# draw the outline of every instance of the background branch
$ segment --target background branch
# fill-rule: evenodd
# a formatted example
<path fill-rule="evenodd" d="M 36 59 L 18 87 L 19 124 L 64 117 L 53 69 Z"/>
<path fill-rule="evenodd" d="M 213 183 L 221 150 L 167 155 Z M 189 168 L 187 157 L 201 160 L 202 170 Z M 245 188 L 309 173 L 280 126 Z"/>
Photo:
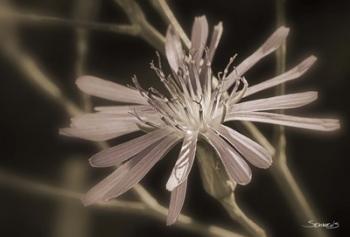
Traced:
<path fill-rule="evenodd" d="M 2 186 L 6 186 L 11 188 L 15 188 L 15 190 L 51 198 L 55 200 L 60 201 L 62 198 L 67 199 L 72 199 L 78 201 L 79 203 L 84 194 L 56 187 L 31 180 L 27 178 L 22 178 L 10 172 L 0 169 L 0 182 Z M 142 202 L 134 201 L 128 201 L 115 200 L 104 203 L 102 202 L 92 206 L 92 208 L 111 210 L 129 214 L 147 216 L 159 221 L 164 222 L 165 218 L 167 215 L 168 209 L 157 203 L 157 205 L 149 205 Z M 244 236 L 214 225 L 209 225 L 203 224 L 186 215 L 181 215 L 175 225 L 180 228 L 186 230 L 209 237 L 213 236 L 218 237 L 244 237 Z M 145 194 L 149 195 L 147 191 Z"/>

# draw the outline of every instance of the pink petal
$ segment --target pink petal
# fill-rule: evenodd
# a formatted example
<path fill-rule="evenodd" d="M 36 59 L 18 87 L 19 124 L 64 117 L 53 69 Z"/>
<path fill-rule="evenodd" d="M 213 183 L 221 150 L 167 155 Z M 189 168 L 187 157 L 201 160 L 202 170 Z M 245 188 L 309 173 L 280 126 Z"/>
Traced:
<path fill-rule="evenodd" d="M 271 166 L 272 162 L 272 158 L 270 154 L 260 145 L 254 141 L 243 135 L 230 128 L 223 125 L 220 125 L 216 130 L 219 134 L 227 140 L 231 145 L 237 149 L 240 154 L 252 164 L 257 167 L 266 169 Z"/>
<path fill-rule="evenodd" d="M 264 57 L 271 53 L 281 46 L 286 39 L 286 36 L 287 38 L 289 32 L 289 28 L 282 26 L 275 31 L 265 42 L 265 43 L 252 54 L 236 67 L 236 69 L 228 75 L 226 84 L 225 85 L 225 89 L 227 89 L 232 86 L 236 79 L 243 75 L 245 73 L 253 66 Z"/>
<path fill-rule="evenodd" d="M 203 134 L 208 141 L 214 148 L 219 156 L 222 162 L 229 177 L 234 181 L 241 185 L 245 185 L 249 183 L 252 175 L 251 170 L 247 164 L 239 154 L 224 140 L 220 136 L 210 129 L 204 134 Z"/>
<path fill-rule="evenodd" d="M 87 94 L 98 97 L 114 101 L 129 103 L 136 104 L 148 104 L 146 100 L 142 97 L 138 91 L 121 85 L 110 81 L 105 80 L 92 76 L 83 76 L 76 79 L 76 83 L 80 90 L 81 90 Z"/>
<path fill-rule="evenodd" d="M 141 152 L 139 153 L 127 162 L 126 162 L 119 167 L 111 174 L 104 179 L 88 191 L 83 200 L 84 205 L 90 205 L 100 201 L 103 201 L 105 195 L 118 183 L 128 174 L 132 167 L 133 167 L 146 155 L 155 147 L 154 145 L 147 148 Z"/>
<path fill-rule="evenodd" d="M 208 35 L 208 24 L 207 20 L 205 16 L 200 16 L 202 17 L 196 17 L 192 28 L 191 39 L 191 47 L 190 52 L 194 54 L 193 58 L 197 67 L 199 66 L 201 61 L 204 49 L 207 41 Z"/>
<path fill-rule="evenodd" d="M 313 91 L 308 91 L 310 92 L 306 92 L 290 94 L 254 100 L 243 102 L 236 104 L 234 104 L 230 110 L 229 109 L 230 113 L 237 112 L 243 112 L 262 111 L 269 110 L 286 109 L 297 108 L 303 106 L 312 102 L 317 99 L 318 93 Z"/>
<path fill-rule="evenodd" d="M 273 78 L 268 80 L 266 80 L 256 85 L 249 87 L 244 95 L 244 97 L 251 95 L 266 89 L 273 87 L 291 80 L 299 78 L 302 75 L 314 64 L 317 59 L 314 55 L 308 57 L 308 58 L 304 60 L 296 66 L 288 71 Z"/>
<path fill-rule="evenodd" d="M 124 143 L 104 150 L 94 155 L 89 159 L 91 166 L 96 167 L 102 167 L 117 166 L 126 160 L 135 155 L 136 155 L 148 147 L 158 142 L 165 137 L 171 135 L 172 131 L 165 129 L 158 129 L 147 134 L 134 139 Z"/>
<path fill-rule="evenodd" d="M 168 62 L 172 70 L 176 72 L 181 65 L 182 67 L 182 61 L 184 58 L 184 54 L 181 42 L 179 37 L 171 26 L 170 25 L 167 31 L 165 46 L 165 51 Z"/>
<path fill-rule="evenodd" d="M 104 141 L 124 135 L 130 133 L 140 130 L 136 123 L 125 121 L 114 121 L 112 122 L 100 123 L 94 124 L 89 127 L 86 126 L 81 128 L 77 127 L 66 128 L 60 129 L 60 134 L 62 135 L 80 138 L 93 141 Z"/>
<path fill-rule="evenodd" d="M 132 162 L 133 164 L 126 174 L 117 182 L 113 184 L 113 188 L 104 195 L 104 200 L 108 200 L 119 196 L 127 191 L 140 181 L 158 161 L 166 155 L 179 140 L 180 138 L 176 136 L 167 136 L 150 150 L 146 155 L 142 155 L 142 158 L 134 162 L 133 159 L 126 163 Z"/>
<path fill-rule="evenodd" d="M 336 130 L 340 128 L 339 120 L 333 119 L 329 119 L 309 118 L 293 116 L 281 114 L 262 112 L 237 112 L 229 114 L 226 118 L 225 121 L 237 120 L 258 122 L 274 124 L 286 126 L 295 127 L 314 130 L 327 131 L 331 131 Z"/>
<path fill-rule="evenodd" d="M 185 180 L 171 192 L 171 197 L 167 219 L 167 225 L 171 225 L 175 223 L 182 209 L 184 202 L 186 194 L 187 184 L 187 180 Z"/>
<path fill-rule="evenodd" d="M 223 32 L 223 27 L 222 22 L 219 22 L 214 28 L 211 39 L 208 52 L 208 62 L 211 63 L 214 56 L 219 43 Z"/>

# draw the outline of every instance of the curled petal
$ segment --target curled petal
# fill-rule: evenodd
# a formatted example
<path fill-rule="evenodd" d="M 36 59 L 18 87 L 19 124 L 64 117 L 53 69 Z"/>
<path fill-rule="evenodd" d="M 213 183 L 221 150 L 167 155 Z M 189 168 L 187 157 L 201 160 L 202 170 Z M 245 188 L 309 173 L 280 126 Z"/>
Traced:
<path fill-rule="evenodd" d="M 171 175 L 168 180 L 166 186 L 167 190 L 172 191 L 183 182 L 186 180 L 189 174 L 193 164 L 195 156 L 196 151 L 197 137 L 197 133 L 193 133 L 189 134 L 185 134 L 184 138 L 179 156 L 173 169 Z"/>
<path fill-rule="evenodd" d="M 339 120 L 335 119 L 330 119 L 308 118 L 281 114 L 262 112 L 234 112 L 236 113 L 231 113 L 226 117 L 225 121 L 239 120 L 257 122 L 274 124 L 286 126 L 295 127 L 313 130 L 326 131 L 331 131 L 336 130 L 340 128 Z"/>

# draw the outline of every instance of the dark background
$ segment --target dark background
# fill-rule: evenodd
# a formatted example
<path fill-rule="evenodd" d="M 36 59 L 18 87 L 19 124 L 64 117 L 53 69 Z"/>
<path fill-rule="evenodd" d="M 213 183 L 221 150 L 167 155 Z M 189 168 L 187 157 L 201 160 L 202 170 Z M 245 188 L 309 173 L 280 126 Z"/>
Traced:
<path fill-rule="evenodd" d="M 286 6 L 287 25 L 291 28 L 288 44 L 288 69 L 312 53 L 318 57 L 318 63 L 302 79 L 288 84 L 287 92 L 296 92 L 311 89 L 320 91 L 320 97 L 317 102 L 300 111 L 307 115 L 336 116 L 341 118 L 343 127 L 340 132 L 326 134 L 287 129 L 288 161 L 292 170 L 321 216 L 320 222 L 340 222 L 340 228 L 330 231 L 335 236 L 349 236 L 348 226 L 349 222 L 349 136 L 347 132 L 350 101 L 349 89 L 350 71 L 350 5 L 348 1 L 333 1 L 289 0 Z M 57 131 L 68 124 L 69 118 L 61 107 L 53 102 L 29 82 L 13 63 L 0 54 L 0 104 L 1 108 L 0 125 L 1 168 L 12 171 L 23 177 L 28 177 L 62 187 L 62 171 L 69 160 L 79 160 L 84 166 L 88 177 L 87 188 L 111 171 L 88 167 L 87 158 L 97 150 L 90 143 L 58 136 Z M 239 53 L 238 62 L 249 55 L 276 28 L 275 5 L 273 0 L 192 1 L 171 1 L 171 6 L 188 33 L 194 16 L 206 14 L 211 25 L 223 20 L 224 34 L 215 59 L 214 69 L 222 70 L 231 55 Z M 132 74 L 136 74 L 145 85 L 156 80 L 148 65 L 150 61 L 155 58 L 154 49 L 141 39 L 104 32 L 92 32 L 86 73 L 127 84 Z M 72 28 L 53 26 L 30 26 L 26 24 L 19 27 L 21 45 L 39 62 L 42 69 L 75 101 L 79 102 L 79 95 L 74 83 L 75 77 L 73 70 L 75 61 L 75 36 Z M 0 186 L 0 236 L 57 236 L 57 222 L 62 204 L 51 199 Z M 268 171 L 255 169 L 252 184 L 237 189 L 238 203 L 263 226 L 271 236 L 302 236 L 304 223 L 298 221 L 283 195 Z M 89 236 L 198 236 L 144 217 L 92 210 L 87 213 L 80 209 L 89 220 Z M 205 223 L 218 225 L 231 229 L 239 228 L 216 201 L 205 193 L 201 185 L 198 171 L 196 166 L 191 174 L 184 212 Z M 162 204 L 167 205 L 169 196 L 165 184 L 178 151 L 174 151 L 151 171 L 142 182 Z M 43 14 L 72 18 L 72 1 L 17 0 L 12 2 L 16 6 Z M 274 76 L 274 57 L 270 56 L 247 73 L 247 81 L 254 83 Z M 127 22 L 127 17 L 109 0 L 103 0 L 96 20 L 107 22 Z M 164 34 L 166 28 L 150 5 L 141 1 L 147 16 Z M 269 136 L 272 130 L 267 127 L 261 126 Z"/>

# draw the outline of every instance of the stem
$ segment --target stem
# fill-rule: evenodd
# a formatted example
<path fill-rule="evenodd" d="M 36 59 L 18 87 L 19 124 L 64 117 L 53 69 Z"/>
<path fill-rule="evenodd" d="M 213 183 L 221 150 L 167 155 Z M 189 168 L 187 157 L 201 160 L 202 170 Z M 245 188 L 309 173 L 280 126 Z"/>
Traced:
<path fill-rule="evenodd" d="M 309 220 L 318 220 L 314 212 L 287 165 L 286 146 L 286 141 L 285 130 L 283 126 L 275 126 L 275 131 L 274 131 L 276 151 L 274 157 L 274 163 L 271 169 L 273 176 L 286 197 L 300 222 L 304 223 Z M 278 75 L 286 71 L 286 62 L 287 46 L 285 41 L 276 52 L 276 74 Z M 285 25 L 286 22 L 285 9 L 286 0 L 276 0 L 276 20 L 278 26 Z M 324 237 L 330 236 L 323 228 L 318 228 L 310 234 L 311 236 Z M 276 88 L 276 95 L 283 95 L 285 92 L 285 84 L 283 83 Z M 282 109 L 280 113 L 284 112 Z"/>
<path fill-rule="evenodd" d="M 266 234 L 264 230 L 259 226 L 243 212 L 237 204 L 236 200 L 235 199 L 234 193 L 232 191 L 231 195 L 222 200 L 222 204 L 232 218 L 234 219 L 244 227 L 252 236 L 261 237 L 266 237 Z"/>
<path fill-rule="evenodd" d="M 16 45 L 14 41 L 6 41 L 1 44 L 1 49 L 10 60 L 14 62 L 23 73 L 29 81 L 39 89 L 45 93 L 45 95 L 52 99 L 57 103 L 61 105 L 67 112 L 70 116 L 75 116 L 81 113 L 80 109 L 75 103 L 71 101 L 62 93 L 60 89 L 40 68 L 34 60 L 30 56 L 25 53 L 25 51 Z"/>
<path fill-rule="evenodd" d="M 191 43 L 187 35 L 177 20 L 171 9 L 167 3 L 166 0 L 150 0 L 153 6 L 158 12 L 166 23 L 166 24 L 170 25 L 174 28 L 176 33 L 179 35 L 183 42 L 186 46 L 188 49 L 191 45 Z"/>
<path fill-rule="evenodd" d="M 90 32 L 83 28 L 79 28 L 75 30 L 76 44 L 76 54 L 75 73 L 76 78 L 85 74 L 86 68 L 86 63 L 87 57 L 89 50 L 89 34 Z M 83 20 L 85 21 L 90 20 L 90 21 L 94 19 L 96 15 L 97 11 L 99 7 L 99 1 L 95 0 L 75 0 L 75 10 L 74 12 L 75 20 Z M 82 92 L 80 92 L 82 104 L 83 104 L 83 110 L 86 112 L 91 112 L 92 108 L 91 100 L 90 96 Z"/>
<path fill-rule="evenodd" d="M 234 192 L 236 184 L 231 181 L 226 172 L 222 164 L 219 160 L 214 150 L 203 142 L 199 142 L 197 146 L 197 159 L 199 166 L 200 170 L 200 174 L 202 178 L 202 182 L 205 190 L 208 194 L 220 202 L 227 212 L 231 218 L 241 224 L 252 236 L 259 237 L 265 237 L 266 235 L 264 229 L 259 226 L 242 211 L 238 205 L 236 201 Z"/>
<path fill-rule="evenodd" d="M 33 181 L 27 178 L 22 178 L 15 175 L 10 172 L 0 169 L 0 183 L 5 186 L 24 192 L 34 194 L 38 194 L 41 196 L 52 198 L 59 201 L 63 198 L 66 199 L 70 199 L 80 201 L 84 194 L 79 193 Z M 94 205 L 92 207 L 96 208 L 116 211 L 131 214 L 147 216 L 159 221 L 164 221 L 168 211 L 168 209 L 157 203 L 157 205 L 150 206 L 142 202 L 113 200 L 105 203 L 101 202 Z M 185 215 L 181 215 L 175 225 L 185 230 L 211 237 L 209 236 L 224 237 L 245 237 L 220 227 L 213 225 L 209 226 L 196 221 L 190 217 Z M 144 194 L 150 195 L 147 191 L 143 189 Z"/>

